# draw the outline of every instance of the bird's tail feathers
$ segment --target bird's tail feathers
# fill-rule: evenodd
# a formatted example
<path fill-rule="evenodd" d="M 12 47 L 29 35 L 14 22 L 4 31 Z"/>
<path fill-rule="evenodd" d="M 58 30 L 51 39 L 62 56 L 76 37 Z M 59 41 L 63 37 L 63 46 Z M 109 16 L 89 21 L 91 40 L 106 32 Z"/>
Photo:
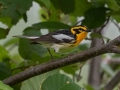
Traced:
<path fill-rule="evenodd" d="M 27 36 L 17 35 L 19 36 L 14 36 L 12 37 L 24 38 L 31 39 L 31 40 L 39 38 L 39 36 Z"/>

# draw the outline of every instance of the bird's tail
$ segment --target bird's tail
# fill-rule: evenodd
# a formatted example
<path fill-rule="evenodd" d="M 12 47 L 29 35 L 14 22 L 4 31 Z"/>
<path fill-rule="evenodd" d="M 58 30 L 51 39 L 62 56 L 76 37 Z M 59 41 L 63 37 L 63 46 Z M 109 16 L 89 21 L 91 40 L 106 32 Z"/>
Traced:
<path fill-rule="evenodd" d="M 39 38 L 39 36 L 27 36 L 17 35 L 19 36 L 14 36 L 12 37 L 24 38 L 32 40 Z"/>

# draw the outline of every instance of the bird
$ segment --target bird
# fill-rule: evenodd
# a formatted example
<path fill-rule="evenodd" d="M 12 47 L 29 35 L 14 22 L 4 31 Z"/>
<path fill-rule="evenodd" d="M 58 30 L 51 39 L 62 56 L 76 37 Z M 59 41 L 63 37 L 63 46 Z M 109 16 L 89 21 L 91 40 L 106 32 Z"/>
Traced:
<path fill-rule="evenodd" d="M 49 52 L 52 59 L 54 59 L 54 58 L 51 52 L 50 53 L 50 49 L 52 49 L 55 51 L 53 52 L 59 53 L 60 48 L 61 49 L 65 49 L 69 47 L 73 47 L 78 46 L 81 41 L 86 38 L 87 34 L 92 30 L 88 29 L 85 25 L 78 25 L 74 26 L 69 29 L 56 30 L 56 31 L 49 33 L 45 35 L 39 36 L 21 36 L 23 35 L 14 36 L 12 37 L 25 38 L 30 40 L 32 44 L 40 44 L 44 46 L 48 51 Z"/>

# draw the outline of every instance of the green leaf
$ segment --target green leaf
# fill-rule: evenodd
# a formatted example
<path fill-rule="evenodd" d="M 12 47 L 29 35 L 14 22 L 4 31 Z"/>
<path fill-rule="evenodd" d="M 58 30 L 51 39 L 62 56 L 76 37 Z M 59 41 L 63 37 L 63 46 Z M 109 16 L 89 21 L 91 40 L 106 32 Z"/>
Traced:
<path fill-rule="evenodd" d="M 89 35 L 93 38 L 103 38 L 103 36 L 97 33 L 92 33 Z"/>
<path fill-rule="evenodd" d="M 75 9 L 75 1 L 73 0 L 50 0 L 52 4 L 53 4 L 55 8 L 59 9 L 65 13 L 66 14 L 68 14 L 74 11 Z"/>
<path fill-rule="evenodd" d="M 75 25 L 77 21 L 77 17 L 71 16 L 70 17 L 71 25 Z"/>
<path fill-rule="evenodd" d="M 112 15 L 113 19 L 115 19 L 119 24 L 120 20 L 120 13 L 117 15 Z"/>
<path fill-rule="evenodd" d="M 114 11 L 110 12 L 111 15 L 113 19 L 115 19 L 119 24 L 120 20 L 120 10 L 118 11 Z"/>
<path fill-rule="evenodd" d="M 26 39 L 20 39 L 19 44 L 19 51 L 20 55 L 25 59 L 26 59 L 30 60 L 28 59 L 33 60 L 40 60 L 40 57 L 43 57 L 46 53 L 47 52 L 45 48 L 43 48 L 43 46 L 36 44 L 30 44 L 30 41 Z M 40 36 L 40 30 L 36 30 L 36 29 L 32 27 L 29 27 L 24 30 L 24 35 L 29 36 Z"/>
<path fill-rule="evenodd" d="M 22 83 L 22 85 L 21 90 L 42 90 L 41 87 L 42 89 L 42 84 L 48 76 L 50 76 L 56 73 L 59 73 L 59 70 L 53 70 L 55 71 L 51 71 L 41 75 L 36 76 L 27 80 Z"/>
<path fill-rule="evenodd" d="M 43 7 L 49 10 L 51 8 L 51 4 L 50 0 L 34 0 L 36 3 L 40 5 L 40 7 Z"/>
<path fill-rule="evenodd" d="M 33 25 L 34 28 L 41 29 L 67 29 L 72 27 L 68 25 L 60 22 L 56 22 L 52 21 L 54 22 L 51 21 L 49 22 L 42 22 L 34 24 Z"/>
<path fill-rule="evenodd" d="M 79 47 L 80 50 L 83 51 L 88 49 L 88 45 L 87 47 L 88 44 L 80 44 Z"/>
<path fill-rule="evenodd" d="M 3 61 L 10 58 L 10 54 L 9 53 L 5 48 L 0 45 L 0 61 Z"/>
<path fill-rule="evenodd" d="M 13 90 L 10 86 L 5 84 L 1 81 L 0 82 L 0 90 Z"/>
<path fill-rule="evenodd" d="M 63 71 L 69 74 L 75 75 L 75 72 L 79 69 L 77 64 L 72 64 L 74 65 L 69 65 L 61 68 Z"/>
<path fill-rule="evenodd" d="M 78 85 L 74 83 L 69 83 L 65 85 L 58 90 L 82 90 L 82 88 Z"/>
<path fill-rule="evenodd" d="M 10 29 L 12 27 L 11 20 L 11 18 L 7 17 L 0 17 L 0 21 L 4 24 L 8 26 Z"/>
<path fill-rule="evenodd" d="M 87 26 L 87 27 L 91 29 L 92 28 L 96 28 L 100 26 L 105 22 L 106 18 L 106 8 L 102 7 L 98 7 L 100 8 L 91 8 L 85 12 L 85 18 L 82 23 L 82 24 Z"/>
<path fill-rule="evenodd" d="M 10 39 L 3 44 L 4 47 L 7 47 L 14 44 L 18 43 L 18 38 L 12 38 Z"/>
<path fill-rule="evenodd" d="M 48 18 L 48 13 L 44 10 L 41 8 L 39 11 L 40 16 L 39 14 L 40 18 L 41 19 L 39 20 L 44 21 L 48 20 L 49 16 Z"/>
<path fill-rule="evenodd" d="M 20 90 L 21 84 L 22 83 L 18 83 L 18 84 L 11 86 L 14 90 Z"/>
<path fill-rule="evenodd" d="M 88 85 L 84 85 L 85 89 L 88 90 L 94 90 L 94 88 L 92 86 Z"/>
<path fill-rule="evenodd" d="M 2 80 L 11 76 L 12 74 L 11 70 L 9 68 L 5 63 L 1 62 L 0 63 L 0 80 Z"/>
<path fill-rule="evenodd" d="M 56 21 L 60 22 L 60 20 L 62 17 L 61 16 L 63 15 L 60 14 L 60 10 L 56 9 L 51 3 L 50 12 L 51 10 L 50 15 L 48 11 L 47 13 L 48 17 L 49 17 L 48 21 Z M 58 13 L 59 13 L 59 14 L 58 15 Z"/>
<path fill-rule="evenodd" d="M 109 8 L 115 11 L 118 11 L 120 8 L 120 7 L 117 3 L 116 1 L 118 0 L 105 0 Z"/>
<path fill-rule="evenodd" d="M 118 5 L 120 6 L 120 0 L 115 0 Z"/>
<path fill-rule="evenodd" d="M 111 57 L 116 58 L 120 57 L 120 54 L 115 54 Z"/>
<path fill-rule="evenodd" d="M 45 6 L 49 9 L 51 5 L 50 4 L 50 0 L 39 0 L 43 3 L 44 3 Z"/>
<path fill-rule="evenodd" d="M 43 82 L 43 85 L 42 89 L 45 90 L 60 90 L 58 89 L 69 83 L 72 83 L 73 82 L 72 79 L 71 79 L 67 76 L 63 74 L 54 74 L 50 76 Z"/>
<path fill-rule="evenodd" d="M 25 14 L 28 9 L 29 11 L 29 9 L 32 5 L 32 1 L 34 0 L 1 0 L 0 3 L 2 3 L 1 7 L 4 7 L 2 8 L 1 9 L 0 13 L 1 11 L 0 16 L 1 17 L 8 17 L 12 19 L 11 23 L 14 24 L 16 24 L 21 17 L 22 14 L 23 16 L 24 12 Z"/>
<path fill-rule="evenodd" d="M 23 19 L 26 23 L 28 21 L 27 18 L 27 14 L 25 12 L 23 15 Z"/>
<path fill-rule="evenodd" d="M 104 6 L 106 3 L 105 1 L 107 0 L 91 0 L 92 5 L 96 7 Z"/>
<path fill-rule="evenodd" d="M 106 4 L 107 4 L 108 8 L 109 8 L 115 11 L 118 11 L 120 8 L 119 4 L 120 4 L 119 0 L 92 0 L 92 2 L 94 5 L 95 6 L 102 6 Z"/>
<path fill-rule="evenodd" d="M 0 28 L 0 39 L 2 39 L 6 38 L 7 32 L 8 31 L 2 28 Z"/>
<path fill-rule="evenodd" d="M 83 16 L 86 10 L 87 11 L 91 6 L 91 4 L 86 0 L 75 0 L 75 9 L 73 13 L 72 14 L 72 15 L 77 16 Z"/>

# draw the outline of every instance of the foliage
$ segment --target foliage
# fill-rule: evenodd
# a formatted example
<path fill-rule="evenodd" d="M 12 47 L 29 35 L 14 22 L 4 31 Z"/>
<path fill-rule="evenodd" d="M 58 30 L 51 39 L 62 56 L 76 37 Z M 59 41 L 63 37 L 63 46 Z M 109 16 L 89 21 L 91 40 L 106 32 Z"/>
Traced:
<path fill-rule="evenodd" d="M 1 80 L 0 82 L 0 90 L 13 90 L 10 86 L 3 84 Z"/>
<path fill-rule="evenodd" d="M 102 27 L 109 17 L 110 21 L 111 20 L 115 21 L 116 24 L 120 23 L 120 1 L 118 0 L 0 0 L 0 22 L 5 25 L 6 25 L 6 28 L 2 27 L 0 27 L 0 40 L 6 39 L 13 27 L 18 27 L 16 26 L 22 18 L 27 24 L 28 18 L 27 12 L 32 6 L 33 2 L 37 3 L 41 7 L 39 13 L 40 18 L 41 22 L 36 23 L 28 27 L 23 30 L 23 35 L 34 36 L 41 36 L 42 34 L 42 30 L 47 29 L 49 33 L 50 32 L 60 29 L 69 29 L 73 26 L 77 24 L 83 24 L 87 26 L 90 29 L 94 30 L 99 27 Z M 0 79 L 2 80 L 8 77 L 24 70 L 30 67 L 49 61 L 51 58 L 49 54 L 45 48 L 43 46 L 39 45 L 30 44 L 30 41 L 25 39 L 21 39 L 11 38 L 1 45 L 0 46 L 0 75 L 1 75 Z M 22 82 L 21 90 L 25 90 L 27 89 L 23 89 L 27 87 L 31 90 L 34 90 L 31 88 L 36 88 L 40 85 L 41 86 L 40 90 L 80 90 L 82 86 L 75 84 L 78 82 L 73 82 L 72 79 L 60 73 L 56 73 L 58 74 L 51 74 L 46 77 L 44 77 L 44 74 L 39 76 L 34 77 L 24 82 Z M 114 76 L 115 72 L 116 71 L 119 70 L 119 66 L 103 65 L 102 69 L 100 69 L 104 72 L 103 79 L 103 84 L 107 83 L 106 82 L 106 80 L 104 83 L 104 77 L 110 76 L 106 79 L 109 79 L 109 77 Z M 60 69 L 62 71 L 75 77 L 79 73 L 76 73 L 79 68 L 79 64 L 75 64 L 70 66 L 66 66 Z M 74 48 L 69 51 L 67 50 L 63 50 L 66 52 L 74 53 L 82 51 L 88 49 L 88 44 L 84 43 L 85 44 L 80 44 L 79 46 Z M 94 38 L 100 38 L 105 39 L 107 43 L 110 39 L 104 36 L 102 36 L 99 32 L 97 33 L 91 33 L 90 36 L 90 40 Z M 52 55 L 56 58 L 64 57 L 66 55 L 61 55 L 54 53 L 51 49 Z M 9 88 L 9 90 L 13 90 L 11 88 L 5 85 L 0 82 L 0 86 L 4 86 L 0 88 L 0 89 L 5 90 L 4 87 Z M 15 50 L 16 46 L 18 49 L 18 53 L 14 54 L 10 52 Z M 39 82 L 43 76 L 44 78 L 45 78 L 43 82 Z M 111 58 L 116 56 L 119 57 L 120 55 L 111 55 Z M 89 90 L 93 90 L 88 88 L 91 87 L 91 86 L 87 87 L 83 87 L 88 89 Z M 81 17 L 85 18 L 82 20 L 77 18 L 81 18 Z M 38 83 L 34 85 L 33 84 L 33 83 Z M 79 19 L 81 22 L 79 23 Z M 114 68 L 115 71 L 113 71 Z"/>
<path fill-rule="evenodd" d="M 27 90 L 25 89 L 34 90 L 32 89 L 37 90 L 39 89 L 40 90 L 68 90 L 66 89 L 71 90 L 80 90 L 81 89 L 80 86 L 73 82 L 73 80 L 67 76 L 63 74 L 61 74 L 57 71 L 58 72 L 54 71 L 53 71 L 40 75 L 37 76 L 23 82 L 22 85 L 21 90 Z"/>

